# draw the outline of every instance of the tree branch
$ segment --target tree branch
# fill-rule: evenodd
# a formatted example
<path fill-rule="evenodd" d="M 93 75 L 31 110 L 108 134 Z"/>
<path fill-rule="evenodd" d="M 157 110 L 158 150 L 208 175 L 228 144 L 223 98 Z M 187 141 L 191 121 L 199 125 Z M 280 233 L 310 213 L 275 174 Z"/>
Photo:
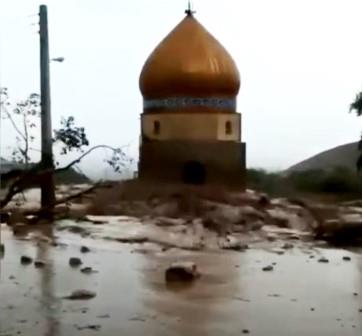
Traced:
<path fill-rule="evenodd" d="M 98 145 L 91 148 L 76 159 L 71 162 L 65 166 L 61 168 L 55 169 L 42 169 L 41 163 L 36 164 L 31 168 L 25 171 L 22 171 L 12 184 L 11 184 L 7 193 L 4 199 L 0 200 L 0 209 L 5 208 L 13 198 L 15 196 L 19 193 L 29 188 L 34 184 L 38 184 L 37 181 L 39 179 L 45 174 L 52 172 L 56 174 L 60 173 L 69 169 L 74 165 L 80 162 L 84 157 L 88 155 L 95 150 L 100 148 L 104 148 L 109 149 L 113 151 L 117 151 L 117 149 L 107 145 Z"/>
<path fill-rule="evenodd" d="M 2 106 L 4 107 L 3 109 L 11 123 L 12 123 L 13 127 L 18 134 L 22 137 L 25 142 L 26 140 L 25 135 L 20 131 L 12 117 L 9 111 L 8 111 L 6 106 Z"/>

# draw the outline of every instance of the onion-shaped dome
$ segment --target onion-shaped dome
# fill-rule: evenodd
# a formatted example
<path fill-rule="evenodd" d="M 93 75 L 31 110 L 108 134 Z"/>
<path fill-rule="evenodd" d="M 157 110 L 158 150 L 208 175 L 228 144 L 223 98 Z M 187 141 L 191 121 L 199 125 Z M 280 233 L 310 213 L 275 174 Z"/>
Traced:
<path fill-rule="evenodd" d="M 236 99 L 240 86 L 240 76 L 235 62 L 227 51 L 195 18 L 192 14 L 188 13 L 186 17 L 173 29 L 155 49 L 144 64 L 140 77 L 140 89 L 144 99 L 144 106 L 145 110 L 173 109 L 177 110 L 191 108 L 193 111 L 195 106 L 202 107 L 209 111 L 222 110 L 231 112 L 235 111 Z"/>

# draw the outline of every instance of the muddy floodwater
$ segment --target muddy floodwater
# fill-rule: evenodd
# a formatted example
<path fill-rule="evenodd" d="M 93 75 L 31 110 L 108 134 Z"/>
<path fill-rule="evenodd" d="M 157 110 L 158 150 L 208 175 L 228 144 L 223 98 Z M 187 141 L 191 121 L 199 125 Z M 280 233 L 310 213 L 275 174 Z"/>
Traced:
<path fill-rule="evenodd" d="M 264 248 L 252 247 L 244 252 L 228 251 L 186 251 L 178 249 L 166 249 L 150 244 L 125 244 L 96 237 L 83 237 L 76 233 L 54 230 L 50 227 L 15 235 L 3 225 L 1 239 L 5 246 L 5 253 L 1 260 L 0 299 L 0 335 L 55 336 L 88 335 L 166 335 L 211 335 L 306 336 L 362 336 L 362 251 L 320 248 L 302 244 L 287 250 L 281 255 L 274 252 L 266 243 Z M 194 261 L 203 275 L 192 284 L 174 287 L 167 286 L 164 279 L 164 271 L 173 261 Z M 90 290 L 96 294 L 94 298 L 86 300 L 68 300 L 63 297 L 78 289 Z M 21 265 L 20 258 L 23 254 L 45 262 L 45 268 L 36 268 L 33 264 Z M 80 257 L 83 263 L 79 268 L 70 268 L 69 257 Z M 94 272 L 87 274 L 80 272 L 81 267 L 92 267 Z M 80 253 L 80 247 L 85 245 L 90 248 L 90 253 Z M 261 269 L 271 264 L 275 269 L 267 272 Z M 327 258 L 329 262 L 317 262 L 322 257 Z M 55 236 L 57 244 L 51 244 Z M 350 256 L 350 260 L 342 259 Z"/>

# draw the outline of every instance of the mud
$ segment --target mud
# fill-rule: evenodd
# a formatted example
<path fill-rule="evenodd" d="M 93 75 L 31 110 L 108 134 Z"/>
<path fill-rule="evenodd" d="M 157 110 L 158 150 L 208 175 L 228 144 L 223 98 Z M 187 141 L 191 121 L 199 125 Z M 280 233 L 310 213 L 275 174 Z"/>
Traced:
<path fill-rule="evenodd" d="M 235 335 L 246 334 L 262 336 L 314 336 L 361 336 L 362 329 L 362 250 L 327 249 L 323 243 L 291 239 L 286 232 L 272 232 L 275 238 L 263 241 L 249 235 L 246 240 L 250 248 L 242 251 L 217 250 L 211 247 L 200 251 L 191 251 L 170 246 L 166 249 L 157 242 L 125 244 L 112 239 L 126 233 L 140 236 L 157 229 L 150 224 L 146 228 L 126 217 L 121 220 L 113 218 L 114 222 L 103 225 L 84 223 L 86 234 L 70 232 L 63 227 L 81 225 L 74 222 L 61 222 L 56 226 L 40 226 L 18 231 L 16 237 L 7 226 L 1 226 L 1 239 L 6 249 L 1 261 L 0 286 L 0 335 L 47 335 L 51 336 L 90 335 Z M 202 277 L 191 283 L 168 286 L 165 281 L 165 270 L 170 264 L 181 261 L 195 262 Z M 87 274 L 68 266 L 71 257 L 81 258 L 84 267 L 90 267 L 97 271 Z M 87 290 L 97 295 L 87 300 L 64 300 L 76 290 Z M 24 255 L 43 261 L 46 266 L 42 268 L 20 264 L 20 258 Z M 178 238 L 174 228 L 161 241 L 170 237 Z M 89 247 L 90 253 L 81 253 L 81 246 Z M 273 270 L 264 273 L 263 268 L 271 265 Z M 321 258 L 327 258 L 329 263 L 318 263 Z M 154 231 L 153 238 L 161 231 Z"/>

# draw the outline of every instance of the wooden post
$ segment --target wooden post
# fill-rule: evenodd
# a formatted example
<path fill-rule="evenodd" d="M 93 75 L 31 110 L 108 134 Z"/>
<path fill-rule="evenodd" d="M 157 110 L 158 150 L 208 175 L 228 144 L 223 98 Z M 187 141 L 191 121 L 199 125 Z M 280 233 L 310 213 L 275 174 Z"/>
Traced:
<path fill-rule="evenodd" d="M 41 5 L 39 14 L 40 18 L 40 67 L 41 89 L 41 169 L 47 170 L 47 173 L 41 179 L 41 206 L 45 208 L 51 209 L 55 201 L 55 188 L 53 172 L 54 168 L 53 158 L 52 143 L 51 107 L 50 92 L 49 56 L 48 25 L 47 8 L 45 5 Z"/>

